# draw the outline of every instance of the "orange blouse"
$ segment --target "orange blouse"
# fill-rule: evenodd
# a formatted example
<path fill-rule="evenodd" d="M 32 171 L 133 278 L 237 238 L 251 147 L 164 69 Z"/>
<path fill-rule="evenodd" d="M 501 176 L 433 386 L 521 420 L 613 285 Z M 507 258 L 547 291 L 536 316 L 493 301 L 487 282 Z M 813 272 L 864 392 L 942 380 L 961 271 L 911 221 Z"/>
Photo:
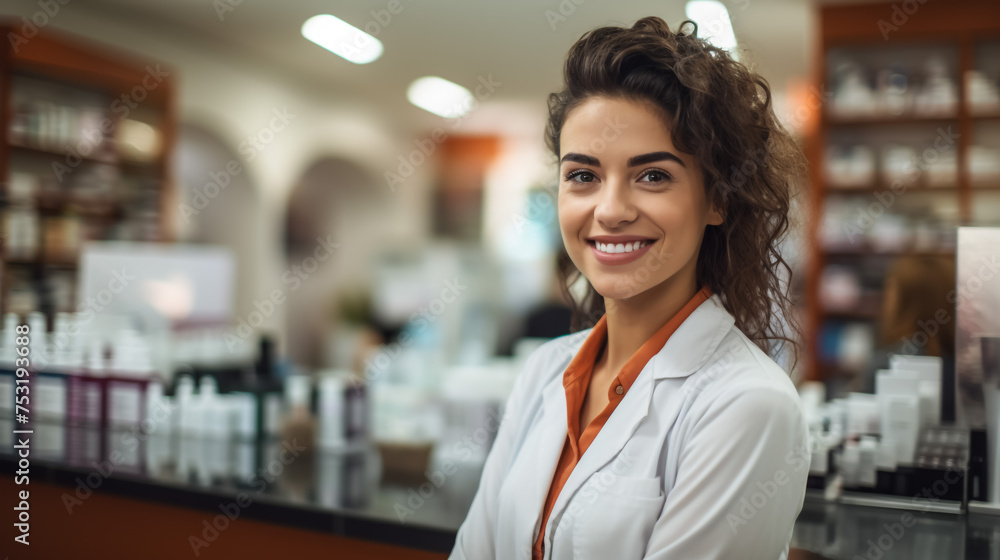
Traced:
<path fill-rule="evenodd" d="M 584 429 L 580 431 L 580 414 L 595 362 L 605 343 L 607 334 L 606 315 L 601 317 L 564 372 L 563 383 L 566 393 L 568 434 L 544 505 L 542 523 L 532 553 L 533 560 L 541 560 L 543 553 L 543 541 L 547 521 L 557 497 L 580 459 L 613 412 L 648 361 L 661 349 L 669 338 L 691 313 L 712 295 L 711 290 L 705 285 L 668 321 L 642 345 L 622 368 L 608 389 L 609 402 L 603 411 Z"/>

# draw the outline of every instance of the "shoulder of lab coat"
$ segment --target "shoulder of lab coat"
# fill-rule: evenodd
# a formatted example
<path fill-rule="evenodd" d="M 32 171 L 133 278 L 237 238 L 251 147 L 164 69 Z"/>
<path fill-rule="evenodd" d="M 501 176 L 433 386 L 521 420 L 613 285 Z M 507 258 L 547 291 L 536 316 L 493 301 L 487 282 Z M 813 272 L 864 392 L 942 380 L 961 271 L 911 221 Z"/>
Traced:
<path fill-rule="evenodd" d="M 498 503 L 498 495 L 520 435 L 531 425 L 542 406 L 542 389 L 557 375 L 561 375 L 592 329 L 587 329 L 547 341 L 531 353 L 516 378 L 510 395 L 507 400 L 496 438 L 486 460 L 478 489 L 465 519 L 458 531 L 455 545 L 448 560 L 479 559 L 496 558 L 495 532 Z"/>
<path fill-rule="evenodd" d="M 803 504 L 810 457 L 808 429 L 796 389 L 785 371 L 734 326 L 724 337 L 710 361 L 686 379 L 685 388 L 691 392 L 680 415 L 676 441 L 668 443 L 668 452 L 677 453 L 677 465 L 669 492 L 646 549 L 646 558 L 664 560 L 677 558 L 771 560 L 786 558 L 792 529 Z"/>

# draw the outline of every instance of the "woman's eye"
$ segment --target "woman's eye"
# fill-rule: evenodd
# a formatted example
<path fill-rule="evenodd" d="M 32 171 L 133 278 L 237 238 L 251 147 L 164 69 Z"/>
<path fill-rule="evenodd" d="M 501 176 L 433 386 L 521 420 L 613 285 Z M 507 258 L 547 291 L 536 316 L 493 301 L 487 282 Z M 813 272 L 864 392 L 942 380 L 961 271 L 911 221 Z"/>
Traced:
<path fill-rule="evenodd" d="M 657 183 L 668 181 L 672 178 L 668 172 L 656 169 L 645 170 L 641 175 L 640 178 L 649 179 L 644 182 Z"/>
<path fill-rule="evenodd" d="M 595 178 L 594 174 L 588 171 L 584 170 L 579 170 L 568 174 L 565 180 L 582 183 L 592 182 Z"/>

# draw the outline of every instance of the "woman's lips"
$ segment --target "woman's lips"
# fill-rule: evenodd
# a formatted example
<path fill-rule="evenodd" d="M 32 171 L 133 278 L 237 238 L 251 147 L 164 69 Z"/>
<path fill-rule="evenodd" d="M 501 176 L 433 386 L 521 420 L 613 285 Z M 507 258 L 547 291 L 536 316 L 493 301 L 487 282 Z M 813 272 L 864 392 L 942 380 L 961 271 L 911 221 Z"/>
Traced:
<path fill-rule="evenodd" d="M 597 244 L 593 241 L 588 242 L 591 251 L 597 261 L 602 264 L 609 265 L 621 265 L 630 263 L 638 259 L 649 250 L 655 241 L 651 240 L 637 250 L 632 250 L 631 252 L 607 253 L 597 248 Z"/>

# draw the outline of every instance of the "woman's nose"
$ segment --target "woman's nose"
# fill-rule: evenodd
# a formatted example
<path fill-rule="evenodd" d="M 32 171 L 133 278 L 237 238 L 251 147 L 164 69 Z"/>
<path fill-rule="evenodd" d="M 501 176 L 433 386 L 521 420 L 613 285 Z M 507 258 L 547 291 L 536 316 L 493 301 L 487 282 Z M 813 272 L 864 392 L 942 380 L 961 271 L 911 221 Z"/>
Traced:
<path fill-rule="evenodd" d="M 625 181 L 607 181 L 597 193 L 598 198 L 594 212 L 595 219 L 604 227 L 612 229 L 635 220 L 637 216 L 637 210 L 632 202 L 630 189 Z"/>

